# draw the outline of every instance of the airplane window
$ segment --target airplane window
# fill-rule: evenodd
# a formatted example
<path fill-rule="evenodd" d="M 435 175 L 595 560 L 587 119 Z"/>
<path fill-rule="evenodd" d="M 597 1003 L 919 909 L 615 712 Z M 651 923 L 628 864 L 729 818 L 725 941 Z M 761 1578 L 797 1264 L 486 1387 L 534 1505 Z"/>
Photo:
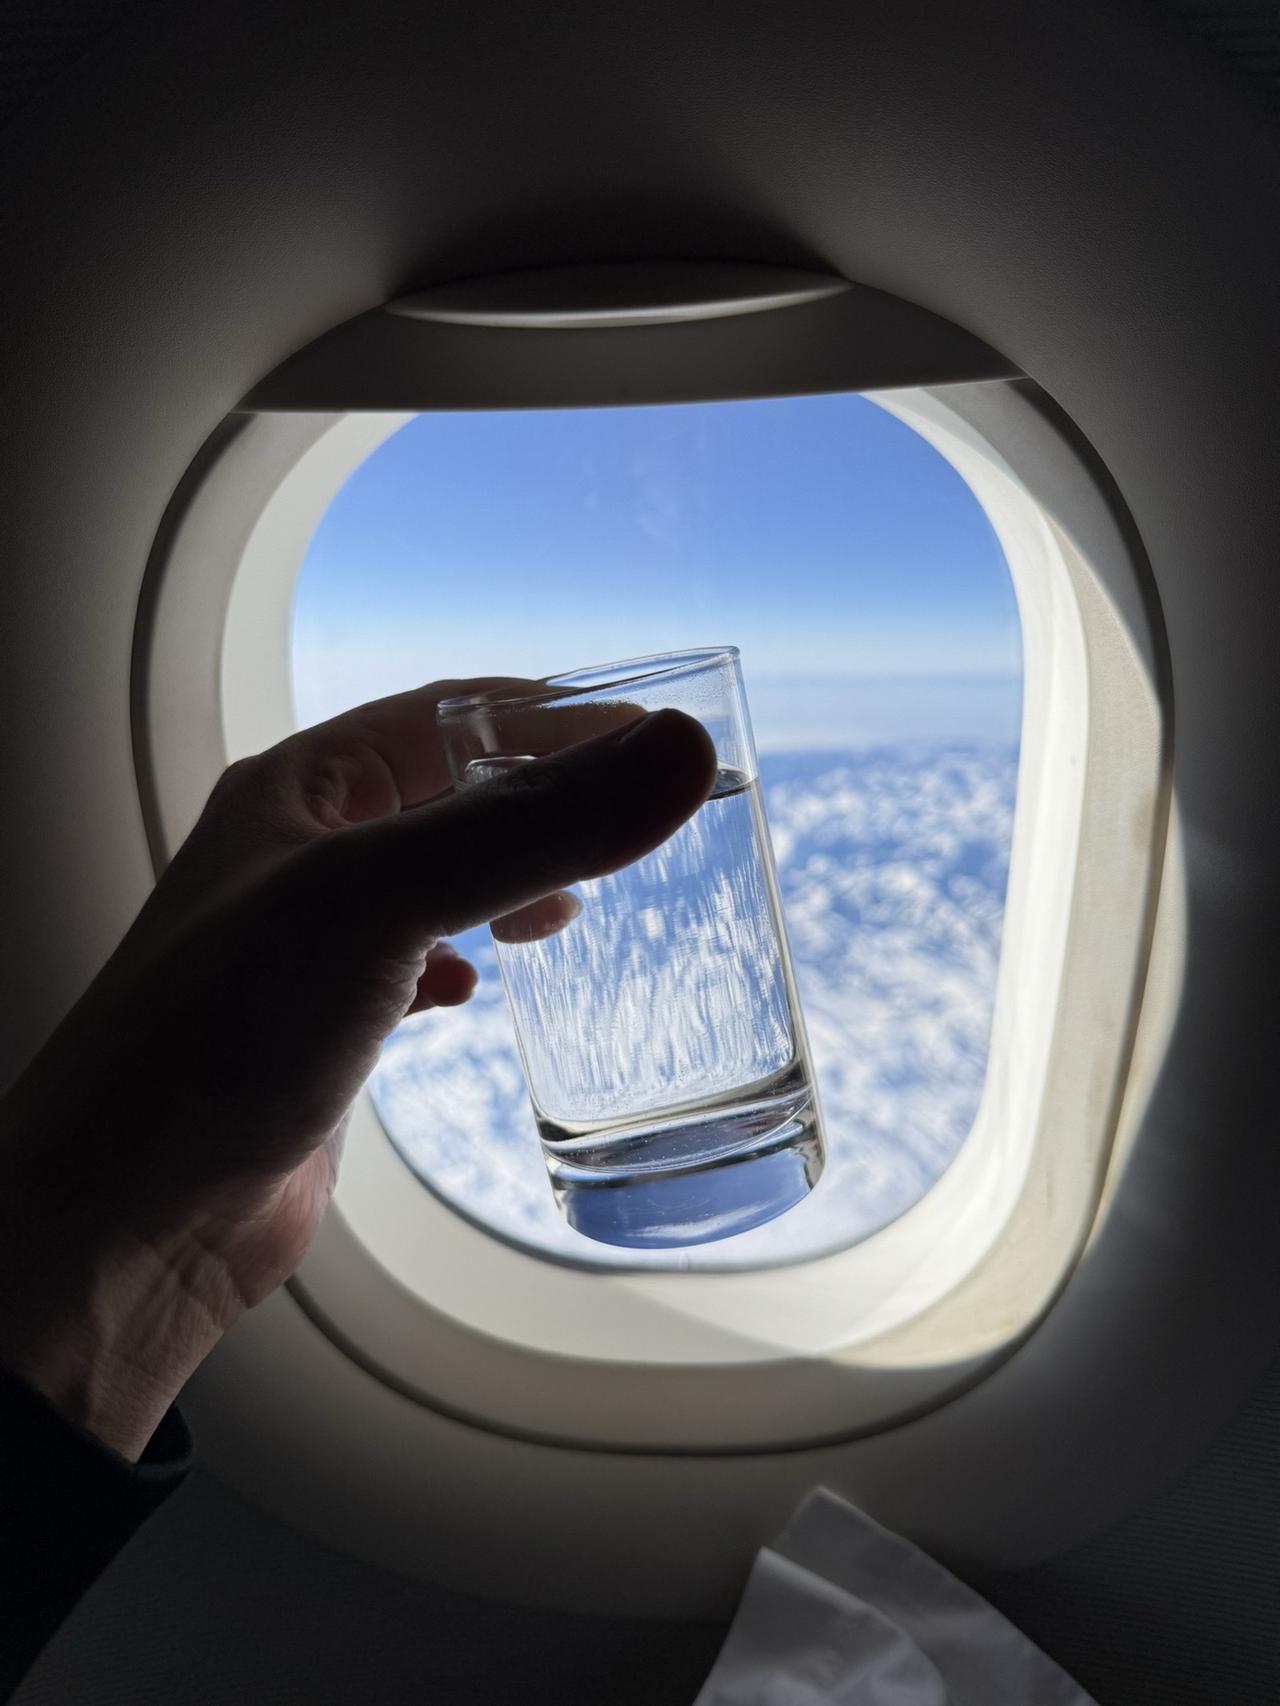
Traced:
<path fill-rule="evenodd" d="M 613 1251 L 568 1229 L 551 1198 L 488 931 L 471 931 L 456 944 L 481 971 L 469 1006 L 408 1019 L 390 1039 L 369 1088 L 388 1135 L 422 1182 L 475 1223 L 532 1251 L 582 1265 L 704 1269 L 806 1259 L 866 1238 L 910 1207 L 940 1178 L 969 1133 L 985 1081 L 1017 778 L 1022 668 L 1020 627 L 1009 569 L 982 507 L 950 464 L 910 428 L 866 398 L 842 395 L 663 407 L 420 415 L 388 439 L 348 478 L 314 532 L 296 588 L 292 640 L 293 699 L 301 726 L 359 702 L 439 677 L 497 673 L 536 676 L 653 652 L 732 643 L 741 649 L 786 917 L 818 1078 L 830 1153 L 825 1174 L 807 1201 L 768 1226 L 689 1251 Z"/>

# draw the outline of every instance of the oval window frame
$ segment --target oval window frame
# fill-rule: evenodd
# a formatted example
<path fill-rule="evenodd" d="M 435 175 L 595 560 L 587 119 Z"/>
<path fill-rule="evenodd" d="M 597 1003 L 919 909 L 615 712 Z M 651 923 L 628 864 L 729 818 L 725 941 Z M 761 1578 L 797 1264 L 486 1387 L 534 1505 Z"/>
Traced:
<path fill-rule="evenodd" d="M 440 1413 L 513 1437 L 606 1451 L 676 1453 L 790 1450 L 879 1430 L 940 1404 L 1005 1359 L 1049 1308 L 1082 1251 L 1098 1205 L 1132 1044 L 1168 822 L 1169 698 L 1161 635 L 1140 549 L 1085 447 L 1028 382 L 992 382 L 870 395 L 930 440 L 964 477 L 991 519 L 1011 568 L 1022 621 L 1025 664 L 1022 759 L 988 1076 L 973 1132 L 944 1176 L 916 1206 L 870 1239 L 814 1261 L 737 1272 L 653 1273 L 562 1265 L 489 1236 L 423 1188 L 384 1133 L 366 1092 L 357 1100 L 335 1203 L 292 1286 L 294 1298 L 339 1348 L 385 1384 Z M 314 526 L 348 473 L 412 415 L 244 414 L 230 421 L 177 496 L 154 560 L 134 694 L 144 798 L 158 869 L 181 841 L 224 763 L 292 732 L 288 647 L 293 583 Z"/>

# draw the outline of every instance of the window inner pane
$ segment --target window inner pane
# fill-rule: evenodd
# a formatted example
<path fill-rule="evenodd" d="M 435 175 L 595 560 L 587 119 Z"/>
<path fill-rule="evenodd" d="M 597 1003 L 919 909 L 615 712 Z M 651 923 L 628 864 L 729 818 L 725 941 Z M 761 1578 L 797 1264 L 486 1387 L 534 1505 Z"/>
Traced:
<path fill-rule="evenodd" d="M 422 415 L 387 441 L 346 482 L 315 532 L 298 582 L 292 635 L 295 702 L 303 726 L 358 702 L 436 678 L 498 673 L 537 676 L 654 652 L 729 643 L 741 648 L 787 925 L 818 1078 L 829 1152 L 826 1172 L 808 1200 L 769 1226 L 690 1251 L 614 1251 L 568 1229 L 552 1202 L 488 931 L 470 931 L 455 944 L 480 970 L 479 990 L 467 1007 L 412 1017 L 391 1038 L 369 1087 L 391 1139 L 428 1186 L 480 1225 L 558 1259 L 601 1265 L 704 1268 L 806 1258 L 865 1237 L 898 1216 L 935 1183 L 970 1131 L 985 1079 L 1018 766 L 1022 647 L 1009 569 L 983 511 L 952 467 L 909 428 L 863 397 L 832 396 L 656 408 Z"/>

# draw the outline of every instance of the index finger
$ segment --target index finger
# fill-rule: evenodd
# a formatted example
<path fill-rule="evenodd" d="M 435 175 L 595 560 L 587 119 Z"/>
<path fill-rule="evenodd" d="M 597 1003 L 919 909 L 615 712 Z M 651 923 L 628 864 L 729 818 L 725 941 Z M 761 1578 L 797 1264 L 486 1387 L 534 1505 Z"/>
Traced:
<path fill-rule="evenodd" d="M 352 794 L 367 793 L 381 772 L 387 798 L 381 811 L 360 812 L 358 816 L 379 816 L 388 810 L 412 808 L 450 791 L 451 778 L 436 719 L 436 708 L 441 700 L 459 695 L 508 689 L 514 694 L 537 690 L 537 681 L 512 677 L 484 677 L 438 681 L 361 705 L 289 737 L 276 750 L 293 762 L 305 789 L 331 779 L 345 783 Z"/>
<path fill-rule="evenodd" d="M 511 757 L 540 756 L 636 720 L 643 712 L 641 706 L 596 701 L 528 707 L 523 702 L 546 684 L 528 678 L 488 677 L 439 681 L 362 705 L 287 738 L 272 753 L 284 766 L 286 789 L 311 822 L 324 829 L 374 819 L 424 804 L 451 792 L 451 773 L 436 713 L 441 700 L 484 694 L 492 697 L 493 709 L 485 713 L 485 744 L 474 750 L 493 750 L 495 740 Z"/>
<path fill-rule="evenodd" d="M 455 765 L 460 771 L 473 761 L 484 759 L 508 761 L 545 757 L 585 741 L 620 729 L 644 716 L 649 707 L 631 701 L 606 698 L 550 687 L 544 682 L 482 690 L 472 705 L 466 702 L 444 707 L 443 717 Z"/>

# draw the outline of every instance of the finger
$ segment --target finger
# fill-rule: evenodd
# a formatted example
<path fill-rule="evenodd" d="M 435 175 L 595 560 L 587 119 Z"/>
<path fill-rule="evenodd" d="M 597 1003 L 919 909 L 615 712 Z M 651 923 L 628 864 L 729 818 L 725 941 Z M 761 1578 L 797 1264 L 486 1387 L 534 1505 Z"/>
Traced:
<path fill-rule="evenodd" d="M 287 803 L 321 829 L 333 829 L 374 819 L 433 800 L 451 789 L 450 771 L 436 713 L 441 700 L 483 695 L 493 708 L 485 712 L 483 737 L 476 740 L 475 752 L 496 750 L 515 755 L 542 755 L 629 722 L 640 713 L 640 707 L 618 702 L 528 706 L 523 702 L 544 684 L 524 678 L 487 677 L 444 681 L 360 706 L 288 738 L 267 755 L 278 775 Z"/>
<path fill-rule="evenodd" d="M 490 925 L 495 941 L 512 944 L 529 943 L 544 939 L 561 931 L 582 913 L 582 904 L 576 897 L 567 891 L 558 891 L 502 917 L 495 918 Z"/>
<path fill-rule="evenodd" d="M 508 676 L 441 681 L 364 704 L 288 738 L 266 754 L 304 810 L 309 810 L 325 829 L 365 821 L 429 801 L 450 790 L 451 778 L 435 712 L 442 699 L 483 692 L 527 693 L 537 690 L 538 682 Z"/>
<path fill-rule="evenodd" d="M 487 693 L 482 716 L 462 710 L 446 714 L 456 749 L 464 760 L 497 754 L 522 757 L 541 757 L 632 723 L 644 714 L 645 706 L 624 700 L 585 700 L 571 696 L 557 702 L 551 689 L 532 704 L 528 703 L 530 685 L 521 684 L 516 695 L 504 700 L 502 689 Z"/>
<path fill-rule="evenodd" d="M 571 884 L 618 870 L 664 842 L 708 798 L 716 773 L 716 753 L 709 735 L 695 719 L 673 710 L 663 710 L 434 804 L 315 842 L 305 853 L 329 862 L 331 883 L 344 889 L 344 915 L 394 930 L 451 935 L 480 922 L 510 914 Z"/>
<path fill-rule="evenodd" d="M 423 972 L 419 978 L 414 1000 L 406 1011 L 406 1016 L 435 1007 L 460 1005 L 469 999 L 477 985 L 476 968 L 460 956 L 449 942 L 438 942 L 427 954 Z"/>

